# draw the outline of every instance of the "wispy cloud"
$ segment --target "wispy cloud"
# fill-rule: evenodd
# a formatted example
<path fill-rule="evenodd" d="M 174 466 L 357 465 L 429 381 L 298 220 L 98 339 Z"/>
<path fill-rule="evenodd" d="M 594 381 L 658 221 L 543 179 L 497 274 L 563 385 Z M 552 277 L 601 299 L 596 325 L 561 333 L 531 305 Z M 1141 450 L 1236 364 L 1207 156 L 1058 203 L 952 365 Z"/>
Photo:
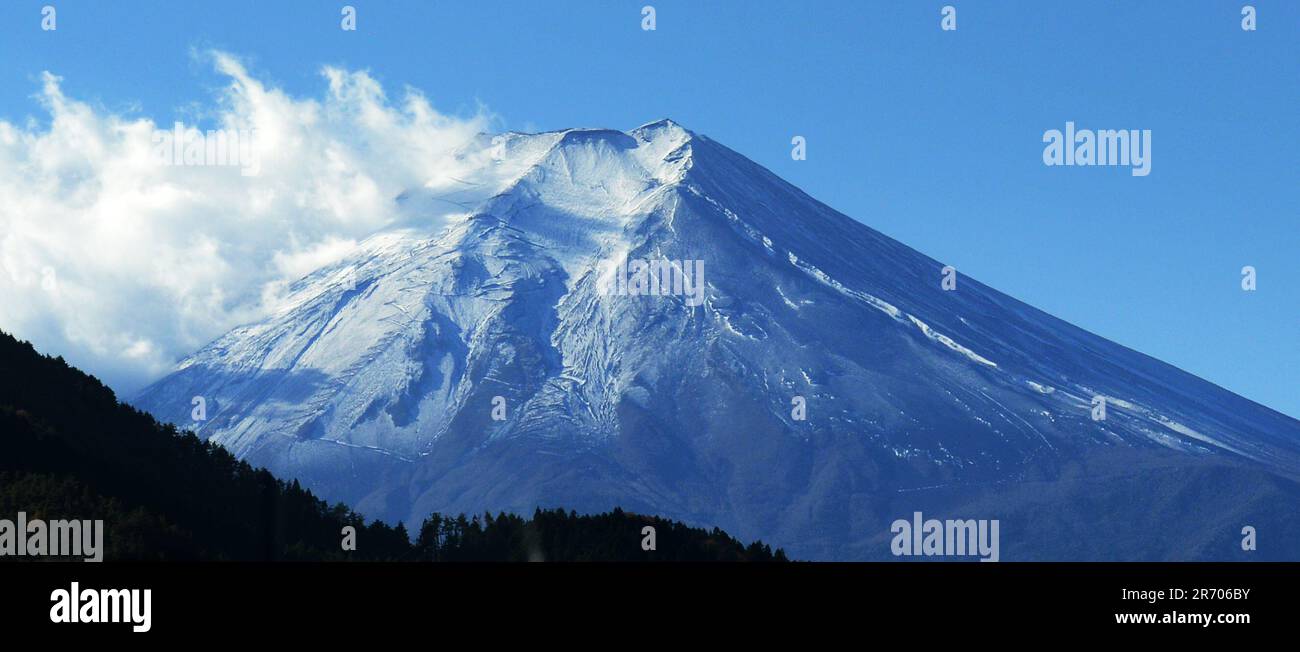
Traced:
<path fill-rule="evenodd" d="M 228 81 L 202 110 L 206 130 L 252 133 L 257 154 L 256 174 L 248 176 L 235 167 L 160 165 L 158 133 L 174 130 L 174 125 L 105 111 L 64 95 L 59 77 L 45 72 L 37 99 L 49 121 L 0 122 L 0 327 L 93 371 L 120 390 L 130 391 L 167 370 L 180 357 L 234 326 L 257 318 L 283 284 L 348 254 L 359 240 L 376 230 L 434 217 L 400 210 L 395 198 L 410 189 L 462 183 L 483 166 L 476 145 L 492 119 L 484 110 L 469 118 L 440 114 L 422 94 L 409 88 L 393 100 L 369 73 L 325 67 L 321 97 L 294 97 L 252 76 L 238 58 L 218 51 L 203 55 Z"/>

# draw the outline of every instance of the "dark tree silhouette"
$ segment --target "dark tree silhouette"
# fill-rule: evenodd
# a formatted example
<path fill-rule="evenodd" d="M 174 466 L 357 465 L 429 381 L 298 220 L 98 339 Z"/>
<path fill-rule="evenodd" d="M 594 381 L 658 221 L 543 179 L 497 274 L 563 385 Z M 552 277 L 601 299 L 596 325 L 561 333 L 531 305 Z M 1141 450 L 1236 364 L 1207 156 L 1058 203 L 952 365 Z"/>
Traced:
<path fill-rule="evenodd" d="M 41 355 L 29 344 L 0 331 L 0 518 L 11 518 L 21 510 L 34 519 L 102 519 L 106 525 L 105 559 L 210 560 L 424 560 L 431 561 L 516 560 L 782 560 L 785 555 L 757 542 L 747 547 L 715 528 L 711 532 L 656 518 L 631 515 L 617 509 L 611 513 L 587 516 L 561 510 L 535 512 L 531 521 L 509 514 L 449 517 L 435 513 L 423 522 L 413 544 L 404 525 L 369 522 L 343 504 L 329 505 L 293 481 L 278 480 L 269 472 L 240 461 L 224 449 L 118 401 L 111 389 L 60 359 Z M 657 550 L 641 550 L 641 527 L 656 527 Z M 341 546 L 345 525 L 356 529 L 357 550 L 345 552 Z"/>

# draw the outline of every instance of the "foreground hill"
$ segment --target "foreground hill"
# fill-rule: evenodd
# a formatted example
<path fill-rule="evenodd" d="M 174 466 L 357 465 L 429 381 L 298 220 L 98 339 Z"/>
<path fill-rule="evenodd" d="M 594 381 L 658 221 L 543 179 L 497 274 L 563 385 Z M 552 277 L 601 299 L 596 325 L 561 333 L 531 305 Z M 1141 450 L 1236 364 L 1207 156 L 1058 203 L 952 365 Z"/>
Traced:
<path fill-rule="evenodd" d="M 692 529 L 670 521 L 616 512 L 592 516 L 538 511 L 530 521 L 511 515 L 447 518 L 436 514 L 426 519 L 414 544 L 403 526 L 391 527 L 377 521 L 369 523 L 342 504 L 330 506 L 294 481 L 286 483 L 188 432 L 184 433 L 118 401 L 110 389 L 59 359 L 40 355 L 28 344 L 0 331 L 0 519 L 14 520 L 19 511 L 33 519 L 103 519 L 107 530 L 105 559 L 342 560 L 767 560 L 784 556 L 757 542 L 746 547 L 719 530 Z M 656 529 L 656 551 L 643 552 L 641 529 L 648 524 Z M 356 527 L 356 551 L 344 553 L 341 546 L 343 527 Z"/>

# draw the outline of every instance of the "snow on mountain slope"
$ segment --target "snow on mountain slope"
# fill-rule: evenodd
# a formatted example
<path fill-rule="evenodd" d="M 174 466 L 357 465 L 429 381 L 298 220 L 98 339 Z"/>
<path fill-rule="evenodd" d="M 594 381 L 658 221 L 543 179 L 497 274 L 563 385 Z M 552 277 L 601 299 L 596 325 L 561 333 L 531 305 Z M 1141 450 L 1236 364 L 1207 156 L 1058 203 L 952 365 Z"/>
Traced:
<path fill-rule="evenodd" d="M 417 189 L 397 199 L 414 216 L 434 202 L 465 209 L 434 233 L 406 231 L 376 234 L 351 257 L 296 282 L 271 318 L 234 330 L 180 363 L 176 371 L 144 391 L 136 404 L 335 499 L 348 500 L 370 516 L 416 522 L 430 511 L 530 510 L 539 505 L 601 510 L 616 505 L 712 525 L 821 558 L 859 558 L 886 555 L 888 523 L 920 504 L 951 511 L 975 504 L 1011 520 L 1036 512 L 1051 490 L 1025 493 L 1023 488 L 1047 482 L 1067 506 L 1099 491 L 1136 506 L 1209 477 L 1240 490 L 1262 486 L 1287 497 L 1300 470 L 1300 423 L 1162 363 L 1062 322 L 964 276 L 954 292 L 939 287 L 943 265 L 834 211 L 734 152 L 667 120 L 629 131 L 583 130 L 493 138 L 490 181 L 447 196 Z M 700 305 L 685 294 L 629 296 L 609 290 L 621 263 L 662 260 L 703 262 Z M 1079 554 L 1115 558 L 1229 555 L 1209 543 L 1219 532 L 1194 528 L 1177 541 L 1130 537 Z M 1021 539 L 1024 557 L 1058 558 L 1073 545 L 1041 533 Z M 1124 511 L 1080 509 L 1068 527 L 1087 529 Z M 1200 507 L 1150 504 L 1164 519 L 1201 521 Z M 208 419 L 192 423 L 191 400 L 205 398 Z M 1145 471 L 1162 480 L 1144 488 L 1129 481 Z M 1091 418 L 1095 397 L 1106 399 L 1106 420 Z M 791 401 L 806 400 L 807 420 L 793 418 Z M 492 418 L 504 398 L 505 419 Z"/>

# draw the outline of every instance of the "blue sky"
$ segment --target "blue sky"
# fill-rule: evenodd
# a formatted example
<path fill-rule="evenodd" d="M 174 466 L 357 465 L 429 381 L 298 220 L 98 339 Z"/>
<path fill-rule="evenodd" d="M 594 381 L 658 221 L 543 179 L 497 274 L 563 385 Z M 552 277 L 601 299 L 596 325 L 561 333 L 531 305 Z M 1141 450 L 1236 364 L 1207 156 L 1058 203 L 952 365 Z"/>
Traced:
<path fill-rule="evenodd" d="M 546 130 L 577 126 L 629 127 L 667 116 L 760 162 L 829 205 L 977 279 L 1082 327 L 1165 361 L 1292 416 L 1300 416 L 1300 214 L 1296 144 L 1300 139 L 1300 3 L 1257 1 L 1259 30 L 1240 29 L 1240 2 L 978 2 L 970 0 L 871 2 L 656 2 L 657 30 L 640 30 L 642 1 L 482 2 L 78 2 L 46 0 L 0 4 L 0 121 L 48 120 L 36 98 L 43 70 L 63 77 L 62 91 L 106 112 L 150 117 L 164 125 L 208 101 L 225 81 L 194 53 L 215 48 L 241 57 L 252 73 L 297 97 L 321 94 L 321 65 L 367 70 L 392 94 L 407 85 L 420 89 L 440 112 L 468 116 L 486 106 L 499 129 Z M 1044 167 L 1042 133 L 1070 122 L 1096 129 L 1151 129 L 1153 162 L 1149 177 L 1132 177 L 1125 168 Z M 958 31 L 939 30 L 940 6 L 958 7 Z M 339 30 L 339 7 L 357 7 L 358 31 Z M 39 30 L 41 6 L 57 7 L 57 32 Z M 1241 291 L 1240 268 L 1257 267 L 1258 291 Z M 807 137 L 807 161 L 790 160 L 790 138 Z"/>

